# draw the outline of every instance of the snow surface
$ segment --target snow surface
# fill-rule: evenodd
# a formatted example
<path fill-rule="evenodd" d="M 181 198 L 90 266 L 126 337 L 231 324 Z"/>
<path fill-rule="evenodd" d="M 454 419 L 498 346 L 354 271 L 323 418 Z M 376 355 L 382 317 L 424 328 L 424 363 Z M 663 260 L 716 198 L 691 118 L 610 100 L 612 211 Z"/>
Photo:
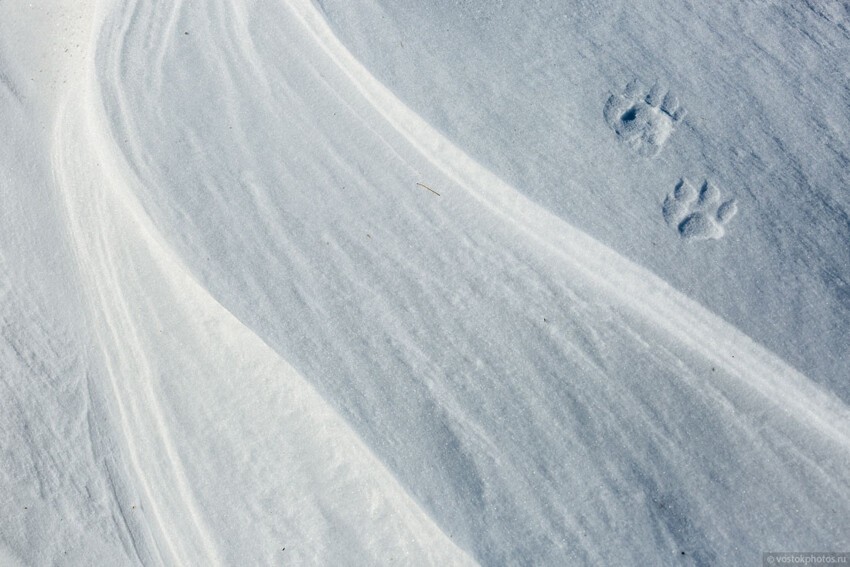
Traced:
<path fill-rule="evenodd" d="M 2 437 L 0 565 L 378 565 L 758 564 L 765 550 L 850 550 L 850 216 L 850 6 L 830 0 L 773 1 L 721 4 L 665 1 L 422 2 L 370 0 L 130 1 L 56 0 L 46 3 L 0 2 L 0 320 L 0 433 Z"/>

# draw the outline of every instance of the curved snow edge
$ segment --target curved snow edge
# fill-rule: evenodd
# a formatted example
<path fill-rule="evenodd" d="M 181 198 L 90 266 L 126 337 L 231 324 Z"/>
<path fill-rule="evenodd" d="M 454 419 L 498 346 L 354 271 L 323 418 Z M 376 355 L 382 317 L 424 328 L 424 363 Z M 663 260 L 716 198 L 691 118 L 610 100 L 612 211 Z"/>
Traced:
<path fill-rule="evenodd" d="M 116 229 L 109 207 L 120 207 L 120 216 L 130 219 L 134 226 L 119 225 L 121 235 L 134 230 L 141 251 L 153 264 L 152 276 L 166 279 L 166 285 L 204 306 L 204 313 L 218 320 L 240 339 L 247 350 L 255 352 L 309 402 L 312 409 L 299 412 L 303 420 L 335 424 L 335 435 L 341 437 L 353 462 L 362 466 L 358 479 L 380 488 L 386 500 L 408 527 L 418 527 L 414 532 L 430 534 L 441 539 L 442 554 L 464 564 L 476 564 L 466 551 L 457 546 L 418 504 L 352 428 L 288 362 L 209 293 L 194 276 L 158 230 L 131 188 L 140 182 L 112 139 L 97 77 L 96 56 L 81 63 L 77 83 L 69 87 L 57 106 L 52 152 L 56 185 L 61 193 L 77 264 L 91 292 L 86 300 L 107 326 L 95 334 L 115 351 L 105 352 L 110 380 L 104 387 L 114 402 L 127 460 L 140 490 L 145 494 L 155 536 L 149 532 L 135 534 L 150 560 L 161 562 L 165 555 L 182 564 L 199 558 L 192 553 L 202 550 L 210 564 L 224 564 L 224 556 L 171 437 L 170 427 L 152 387 L 143 387 L 141 404 L 122 398 L 121 374 L 138 363 L 141 374 L 145 374 L 145 345 L 136 335 L 133 310 L 124 300 L 118 261 L 124 252 L 114 233 Z M 136 446 L 134 431 L 140 424 L 152 424 L 155 436 L 172 467 L 166 474 L 181 496 L 181 503 L 190 519 L 191 544 L 169 530 L 168 503 L 160 502 L 163 497 L 146 477 L 142 449 Z M 93 21 L 91 42 L 96 46 L 109 12 L 115 5 L 108 0 L 99 3 Z M 126 9 L 133 13 L 134 3 Z"/>
<path fill-rule="evenodd" d="M 449 178 L 465 189 L 483 205 L 561 259 L 622 307 L 639 315 L 686 346 L 738 378 L 766 397 L 779 403 L 803 424 L 816 427 L 839 443 L 850 446 L 850 407 L 732 325 L 678 291 L 652 272 L 632 262 L 530 200 L 466 154 L 410 109 L 364 67 L 339 40 L 322 14 L 310 0 L 283 0 L 357 90 L 404 139 Z"/>

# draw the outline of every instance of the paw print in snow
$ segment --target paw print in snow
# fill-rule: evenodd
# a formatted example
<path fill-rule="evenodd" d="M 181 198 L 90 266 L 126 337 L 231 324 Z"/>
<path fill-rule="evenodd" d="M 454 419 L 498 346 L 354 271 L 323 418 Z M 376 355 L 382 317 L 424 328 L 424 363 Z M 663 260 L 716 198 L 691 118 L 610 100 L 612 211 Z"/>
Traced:
<path fill-rule="evenodd" d="M 680 105 L 677 97 L 656 83 L 644 97 L 644 88 L 636 79 L 627 85 L 623 95 L 612 94 L 606 103 L 604 110 L 604 118 L 620 139 L 630 145 L 641 155 L 648 157 L 655 157 L 664 146 L 677 125 L 683 120 L 686 114 L 686 109 Z"/>
<path fill-rule="evenodd" d="M 720 189 L 706 180 L 699 192 L 686 179 L 682 179 L 677 185 L 673 192 L 666 197 L 662 210 L 664 218 L 668 225 L 676 229 L 682 238 L 696 240 L 719 239 L 723 237 L 725 233 L 724 227 L 737 213 L 737 203 L 735 199 L 730 199 L 721 203 Z"/>

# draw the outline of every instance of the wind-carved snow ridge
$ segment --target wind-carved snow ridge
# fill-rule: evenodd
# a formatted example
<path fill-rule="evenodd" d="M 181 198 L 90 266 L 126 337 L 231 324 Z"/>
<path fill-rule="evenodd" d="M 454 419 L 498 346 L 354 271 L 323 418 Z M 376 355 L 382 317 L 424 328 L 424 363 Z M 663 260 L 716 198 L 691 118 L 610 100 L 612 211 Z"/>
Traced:
<path fill-rule="evenodd" d="M 340 564 L 355 554 L 358 560 L 372 565 L 382 560 L 438 565 L 464 565 L 473 563 L 417 506 L 345 422 L 292 367 L 213 298 L 192 275 L 137 200 L 141 182 L 119 151 L 99 102 L 100 84 L 83 72 L 81 82 L 67 91 L 52 139 L 56 174 L 88 299 L 92 330 L 98 337 L 108 371 L 102 394 L 111 400 L 132 484 L 139 490 L 135 501 L 123 502 L 120 510 L 141 563 L 177 565 L 274 564 L 283 560 L 306 564 Z M 149 12 L 128 10 L 103 26 L 123 29 L 120 16 L 129 15 L 140 26 Z M 334 545 L 325 534 L 332 530 Z"/>
<path fill-rule="evenodd" d="M 752 557 L 770 529 L 793 535 L 788 514 L 820 519 L 831 500 L 835 517 L 847 517 L 850 482 L 843 466 L 850 443 L 848 409 L 768 351 L 654 275 L 527 199 L 412 112 L 345 49 L 311 0 L 247 3 L 175 2 L 170 11 L 146 2 L 117 5 L 102 30 L 96 79 L 71 90 L 52 142 L 60 201 L 64 201 L 92 331 L 109 372 L 100 386 L 112 404 L 133 490 L 117 497 L 143 564 L 468 564 L 664 562 L 671 552 L 700 564 L 726 563 L 744 547 Z M 719 191 L 679 189 L 662 213 L 682 238 L 715 238 L 734 213 L 734 205 L 719 205 Z M 635 134 L 635 148 L 657 151 L 670 135 L 677 102 L 659 89 L 634 97 L 612 127 Z"/>
<path fill-rule="evenodd" d="M 633 263 L 530 201 L 456 147 L 399 100 L 366 69 L 339 41 L 321 14 L 309 0 L 289 0 L 287 4 L 317 39 L 323 49 L 352 81 L 357 89 L 390 124 L 437 167 L 469 192 L 491 211 L 517 227 L 540 245 L 549 248 L 563 260 L 573 265 L 578 274 L 595 282 L 599 290 L 646 318 L 707 358 L 720 364 L 755 388 L 788 405 L 823 429 L 826 434 L 846 447 L 850 442 L 850 423 L 839 423 L 825 417 L 815 406 L 819 404 L 843 415 L 847 409 L 776 356 L 644 268 Z M 642 100 L 640 83 L 632 82 L 622 97 L 613 97 L 611 108 L 648 107 L 654 117 L 645 119 L 648 129 L 642 129 L 640 138 L 657 152 L 687 112 L 675 98 L 657 85 Z M 724 205 L 718 215 L 718 224 L 730 220 L 736 210 L 733 202 Z M 699 238 L 704 233 L 698 221 L 687 233 Z M 617 116 L 617 112 L 606 111 L 607 116 Z M 712 202 L 713 189 L 705 199 Z M 708 233 L 718 234 L 713 226 Z"/>
<path fill-rule="evenodd" d="M 850 446 L 850 424 L 831 420 L 817 406 L 842 415 L 847 411 L 840 403 L 772 353 L 644 268 L 633 263 L 530 201 L 452 144 L 399 100 L 366 69 L 339 41 L 321 14 L 309 0 L 288 0 L 288 4 L 359 91 L 389 123 L 438 168 L 468 191 L 486 207 L 527 234 L 529 238 L 552 251 L 575 268 L 577 274 L 594 281 L 600 291 L 638 313 L 708 359 L 720 364 L 754 388 L 784 404 L 802 419 L 810 419 L 829 437 L 846 446 Z M 686 113 L 676 97 L 656 85 L 642 100 L 640 82 L 634 81 L 622 97 L 614 96 L 610 107 L 627 109 L 629 104 L 651 113 L 638 139 L 653 150 L 648 155 L 656 154 Z M 684 235 L 698 238 L 722 234 L 722 225 L 729 221 L 738 209 L 733 201 L 723 204 L 717 214 L 715 226 L 695 219 Z M 705 201 L 712 201 L 713 190 L 709 190 Z M 607 116 L 617 116 L 617 112 L 606 111 Z"/>
<path fill-rule="evenodd" d="M 850 429 L 844 425 L 831 424 L 787 392 L 790 383 L 820 398 L 819 389 L 769 351 L 757 345 L 737 330 L 674 289 L 649 271 L 632 263 L 615 252 L 531 202 L 464 153 L 408 108 L 365 69 L 335 36 L 322 15 L 309 0 L 288 0 L 288 4 L 362 94 L 406 139 L 435 165 L 495 213 L 520 228 L 541 245 L 552 248 L 564 260 L 574 265 L 580 274 L 597 282 L 601 290 L 648 318 L 710 359 L 723 364 L 740 376 L 753 376 L 752 385 L 767 389 L 813 418 L 845 442 L 850 442 Z M 632 107 L 644 123 L 635 139 L 651 149 L 648 156 L 657 153 L 686 113 L 676 97 L 656 84 L 645 97 L 639 81 L 632 81 L 622 96 L 612 95 L 606 108 L 606 117 L 619 118 Z M 735 207 L 733 202 L 723 206 L 723 224 L 734 215 Z M 687 233 L 698 238 L 705 234 L 699 221 Z M 708 348 L 707 337 L 729 347 L 724 349 Z M 706 232 L 712 235 L 719 234 L 714 226 Z M 829 406 L 841 410 L 832 401 Z M 711 201 L 712 190 L 705 200 Z"/>
<path fill-rule="evenodd" d="M 310 386 L 269 347 L 224 309 L 193 279 L 122 184 L 131 183 L 128 170 L 114 164 L 114 157 L 99 153 L 100 169 L 87 173 L 85 162 L 63 152 L 57 157 L 75 236 L 82 251 L 78 259 L 95 295 L 95 320 L 109 359 L 114 399 L 119 412 L 135 479 L 141 486 L 141 501 L 124 511 L 131 525 L 138 525 L 135 545 L 145 547 L 144 558 L 159 546 L 163 564 L 240 564 L 253 556 L 258 564 L 270 564 L 283 556 L 311 563 L 339 563 L 341 549 L 319 544 L 318 536 L 329 522 L 342 532 L 358 527 L 374 546 L 363 545 L 360 558 L 377 558 L 383 552 L 395 557 L 435 565 L 472 563 L 415 505 L 371 453 Z M 81 130 L 77 115 L 64 118 L 69 130 L 60 130 L 57 143 L 72 135 L 79 142 L 92 132 Z M 224 514 L 242 539 L 223 538 L 220 523 L 211 520 Z M 92 144 L 58 144 L 58 148 L 109 148 L 107 141 L 94 139 Z M 239 494 L 266 493 L 260 511 Z M 204 376 L 205 390 L 199 392 L 190 376 Z M 169 306 L 163 311 L 148 303 L 153 296 Z M 147 527 L 154 533 L 152 542 L 138 539 Z M 219 488 L 214 492 L 202 489 L 210 484 Z M 275 451 L 263 449 L 270 440 Z M 90 116 L 89 125 L 100 122 Z"/>
<path fill-rule="evenodd" d="M 606 102 L 603 113 L 605 120 L 621 140 L 642 156 L 653 157 L 659 154 L 678 125 L 685 117 L 687 113 L 686 109 L 680 105 L 678 97 L 671 92 L 667 92 L 658 82 L 646 94 L 640 82 L 636 79 L 628 84 L 622 94 L 612 94 Z"/>
<path fill-rule="evenodd" d="M 134 544 L 143 557 L 156 557 L 158 561 L 183 562 L 202 557 L 213 563 L 220 563 L 216 544 L 198 507 L 157 388 L 159 381 L 141 336 L 143 332 L 131 307 L 132 299 L 123 289 L 122 278 L 134 268 L 121 262 L 119 250 L 132 233 L 129 229 L 123 238 L 113 238 L 92 242 L 92 235 L 107 235 L 114 225 L 108 196 L 100 192 L 105 185 L 116 189 L 122 183 L 120 174 L 111 166 L 110 144 L 98 135 L 98 118 L 87 114 L 82 98 L 83 87 L 69 91 L 65 108 L 76 107 L 76 113 L 62 112 L 55 135 L 56 167 L 59 185 L 65 192 L 70 228 L 81 251 L 77 260 L 85 281 L 93 292 L 94 321 L 98 324 L 97 335 L 103 345 L 110 383 L 101 386 L 117 411 L 117 424 L 124 438 L 125 448 L 124 456 L 129 461 L 132 479 L 141 495 L 139 503 L 121 509 L 125 522 L 129 525 Z M 83 147 L 91 148 L 100 167 L 94 175 L 88 169 L 89 156 L 84 155 Z M 70 144 L 67 140 L 82 140 L 88 138 L 91 144 Z"/>
<path fill-rule="evenodd" d="M 293 0 L 286 3 L 311 32 L 321 47 L 387 124 L 452 183 L 441 191 L 443 205 L 464 192 L 501 226 L 508 226 L 517 240 L 547 256 L 571 286 L 591 288 L 597 301 L 629 314 L 677 344 L 676 352 L 693 352 L 711 364 L 711 372 L 728 373 L 736 383 L 733 406 L 755 397 L 793 419 L 800 428 L 815 427 L 819 436 L 845 451 L 850 447 L 850 425 L 847 408 L 771 352 L 678 291 L 649 271 L 636 265 L 529 200 L 465 153 L 410 109 L 382 84 L 343 46 L 313 4 L 305 0 Z M 645 97 L 640 88 L 629 89 L 623 97 L 615 99 L 606 114 L 638 151 L 649 157 L 657 154 L 686 114 L 674 96 L 655 86 Z M 735 210 L 731 204 L 705 218 L 695 210 L 686 210 L 686 217 L 676 225 L 683 238 L 716 238 Z M 687 526 L 699 524 L 687 515 L 665 513 L 672 504 L 664 504 L 664 510 L 654 513 L 660 530 L 680 539 Z M 826 484 L 843 493 L 846 479 L 836 476 Z M 708 189 L 702 207 L 715 206 L 714 190 Z M 698 397 L 706 403 L 716 395 L 709 385 Z M 510 555 L 486 555 L 494 550 L 480 550 L 484 558 L 505 557 Z M 677 429 L 683 425 L 666 422 L 658 426 Z M 643 124 L 632 130 L 623 120 Z M 346 99 L 351 99 L 351 90 L 342 85 Z M 658 344 L 647 344 L 648 352 L 658 350 Z M 717 533 L 714 528 L 702 526 L 706 533 Z M 672 206 L 668 214 L 672 221 L 676 214 Z M 634 117 L 628 116 L 630 106 L 636 109 Z M 580 404 L 570 409 L 581 411 Z M 372 120 L 372 128 L 381 128 Z M 653 406 L 660 413 L 667 411 Z"/>

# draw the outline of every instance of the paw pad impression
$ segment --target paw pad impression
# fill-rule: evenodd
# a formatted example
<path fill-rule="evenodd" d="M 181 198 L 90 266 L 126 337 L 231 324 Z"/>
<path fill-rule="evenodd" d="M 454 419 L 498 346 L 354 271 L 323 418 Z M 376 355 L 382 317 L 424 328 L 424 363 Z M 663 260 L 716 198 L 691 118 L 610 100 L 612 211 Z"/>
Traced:
<path fill-rule="evenodd" d="M 697 240 L 720 239 L 725 235 L 725 226 L 738 213 L 737 200 L 731 199 L 721 202 L 721 191 L 709 181 L 705 181 L 699 192 L 688 180 L 683 178 L 679 182 L 672 193 L 665 198 L 662 209 L 663 216 L 668 225 L 676 229 L 681 238 L 688 240 Z"/>
<path fill-rule="evenodd" d="M 660 152 L 677 126 L 684 118 L 687 112 L 680 104 L 677 96 L 665 90 L 658 82 L 646 93 L 638 80 L 632 80 L 621 95 L 612 94 L 607 101 L 603 112 L 605 120 L 621 140 L 633 148 L 641 155 L 648 157 L 654 157 Z"/>

